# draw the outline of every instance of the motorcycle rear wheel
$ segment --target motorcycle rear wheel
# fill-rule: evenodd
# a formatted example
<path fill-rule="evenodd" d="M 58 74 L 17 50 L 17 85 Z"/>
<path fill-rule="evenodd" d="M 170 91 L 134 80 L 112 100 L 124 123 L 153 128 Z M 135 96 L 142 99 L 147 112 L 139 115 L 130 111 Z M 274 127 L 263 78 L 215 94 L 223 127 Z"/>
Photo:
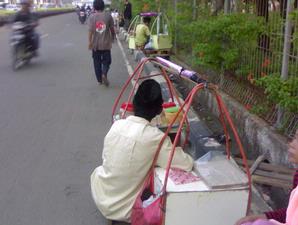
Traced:
<path fill-rule="evenodd" d="M 25 44 L 22 44 L 18 45 L 13 48 L 12 59 L 12 67 L 14 71 L 16 71 L 22 67 L 22 66 L 26 65 L 31 62 L 31 57 L 30 55 L 28 56 L 29 53 L 26 48 L 27 48 Z"/>
<path fill-rule="evenodd" d="M 16 71 L 17 70 L 22 67 L 23 63 L 24 65 L 25 51 L 25 45 L 21 44 L 22 45 L 17 45 L 13 47 L 12 56 L 12 69 Z"/>

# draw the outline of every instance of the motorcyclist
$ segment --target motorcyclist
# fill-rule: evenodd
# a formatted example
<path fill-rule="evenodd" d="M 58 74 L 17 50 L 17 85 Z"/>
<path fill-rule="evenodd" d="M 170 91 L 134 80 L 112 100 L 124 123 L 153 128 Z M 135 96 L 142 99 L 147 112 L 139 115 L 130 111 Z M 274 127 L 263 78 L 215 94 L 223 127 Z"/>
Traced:
<path fill-rule="evenodd" d="M 91 15 L 92 10 L 89 4 L 86 9 L 87 15 L 90 16 L 90 13 Z"/>
<path fill-rule="evenodd" d="M 76 9 L 75 9 L 77 14 L 79 14 L 80 10 L 80 6 L 78 5 L 76 5 Z"/>
<path fill-rule="evenodd" d="M 80 9 L 79 18 L 80 22 L 83 24 L 85 21 L 87 17 L 86 6 L 87 5 L 83 4 Z"/>
<path fill-rule="evenodd" d="M 13 22 L 21 22 L 25 23 L 26 27 L 24 31 L 24 33 L 26 36 L 26 43 L 29 48 L 33 51 L 36 56 L 37 54 L 37 50 L 39 46 L 39 37 L 38 33 L 35 32 L 35 27 L 39 26 L 38 25 L 38 18 L 36 14 L 31 12 L 31 7 L 32 3 L 31 0 L 22 0 L 20 1 L 21 7 L 20 11 L 17 12 L 13 20 Z"/>
<path fill-rule="evenodd" d="M 84 3 L 81 7 L 80 12 L 86 12 L 86 5 Z"/>

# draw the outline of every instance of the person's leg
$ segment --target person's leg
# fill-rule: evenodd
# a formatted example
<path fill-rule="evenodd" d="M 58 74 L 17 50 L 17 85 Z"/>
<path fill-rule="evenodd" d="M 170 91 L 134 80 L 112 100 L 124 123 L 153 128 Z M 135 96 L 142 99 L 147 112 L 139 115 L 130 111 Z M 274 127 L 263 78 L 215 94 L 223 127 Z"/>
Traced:
<path fill-rule="evenodd" d="M 40 37 L 39 33 L 36 33 L 35 31 L 35 50 L 37 50 L 40 46 Z"/>
<path fill-rule="evenodd" d="M 31 33 L 25 33 L 25 46 L 26 50 L 32 51 L 32 37 Z"/>
<path fill-rule="evenodd" d="M 117 16 L 116 21 L 116 31 L 118 34 L 119 30 L 119 18 Z"/>
<path fill-rule="evenodd" d="M 102 75 L 101 60 L 101 56 L 100 51 L 96 50 L 98 51 L 93 50 L 92 53 L 93 60 L 95 73 L 97 80 L 99 84 L 102 84 Z"/>
<path fill-rule="evenodd" d="M 111 51 L 109 50 L 103 50 L 102 53 L 102 77 L 105 84 L 107 87 L 109 84 L 109 80 L 108 82 L 107 76 L 110 66 L 112 60 L 111 57 Z"/>
<path fill-rule="evenodd" d="M 39 55 L 38 54 L 37 51 L 39 47 L 39 34 L 35 32 L 34 32 L 32 36 L 32 46 L 35 56 Z"/>
<path fill-rule="evenodd" d="M 128 19 L 124 19 L 124 28 L 127 32 L 129 27 L 130 23 L 130 20 Z"/>

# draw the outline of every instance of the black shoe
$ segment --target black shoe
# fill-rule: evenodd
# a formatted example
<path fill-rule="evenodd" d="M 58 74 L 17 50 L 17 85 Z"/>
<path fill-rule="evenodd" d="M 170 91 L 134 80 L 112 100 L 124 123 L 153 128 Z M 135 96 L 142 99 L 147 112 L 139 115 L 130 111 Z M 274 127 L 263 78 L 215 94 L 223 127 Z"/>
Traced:
<path fill-rule="evenodd" d="M 106 76 L 107 75 L 104 75 L 102 76 L 103 82 L 107 87 L 109 86 L 109 82 Z"/>

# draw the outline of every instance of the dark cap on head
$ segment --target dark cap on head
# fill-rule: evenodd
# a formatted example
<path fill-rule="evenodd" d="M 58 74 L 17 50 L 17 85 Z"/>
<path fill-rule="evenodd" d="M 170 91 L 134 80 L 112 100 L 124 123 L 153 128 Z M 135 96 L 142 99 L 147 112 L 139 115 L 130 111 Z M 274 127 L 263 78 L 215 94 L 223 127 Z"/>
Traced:
<path fill-rule="evenodd" d="M 93 4 L 93 8 L 98 11 L 103 11 L 105 6 L 104 1 L 102 0 L 94 0 Z"/>
<path fill-rule="evenodd" d="M 149 17 L 143 17 L 143 22 L 146 23 L 150 24 L 151 20 L 151 18 Z"/>
<path fill-rule="evenodd" d="M 161 88 L 159 84 L 159 83 L 152 79 L 148 79 L 148 80 L 143 81 L 139 87 L 134 97 L 133 103 L 135 112 L 135 115 L 138 116 L 146 118 L 147 120 L 151 120 L 153 118 L 157 115 L 161 113 L 163 100 L 162 97 Z"/>

